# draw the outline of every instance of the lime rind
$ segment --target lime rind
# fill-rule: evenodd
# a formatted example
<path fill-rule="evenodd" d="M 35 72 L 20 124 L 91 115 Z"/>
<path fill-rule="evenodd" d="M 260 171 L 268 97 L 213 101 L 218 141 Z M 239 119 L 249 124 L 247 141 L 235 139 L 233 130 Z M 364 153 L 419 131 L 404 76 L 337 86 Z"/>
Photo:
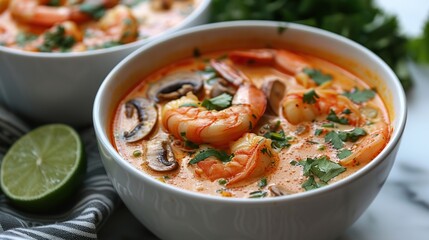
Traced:
<path fill-rule="evenodd" d="M 3 160 L 0 173 L 1 187 L 3 191 L 13 204 L 24 209 L 32 211 L 44 211 L 53 209 L 61 205 L 67 200 L 82 181 L 86 170 L 86 161 L 84 154 L 83 146 L 79 136 L 73 128 L 63 124 L 51 124 L 37 128 L 20 138 L 9 150 L 4 157 Z"/>

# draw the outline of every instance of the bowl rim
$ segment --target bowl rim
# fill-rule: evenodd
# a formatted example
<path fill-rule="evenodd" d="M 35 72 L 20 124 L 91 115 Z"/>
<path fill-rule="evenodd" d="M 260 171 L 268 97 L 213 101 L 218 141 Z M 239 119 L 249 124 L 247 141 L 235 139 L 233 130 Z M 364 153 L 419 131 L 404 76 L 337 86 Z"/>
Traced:
<path fill-rule="evenodd" d="M 189 24 L 198 19 L 204 12 L 209 10 L 209 7 L 211 3 L 211 0 L 200 0 L 200 2 L 196 8 L 189 15 L 185 17 L 183 21 L 178 24 L 156 35 L 152 36 L 129 43 L 111 47 L 92 50 L 88 50 L 80 52 L 34 52 L 21 50 L 0 45 L 0 54 L 2 52 L 14 55 L 31 58 L 76 58 L 88 56 L 93 56 L 120 52 L 124 50 L 128 50 L 139 47 L 148 43 L 158 38 L 162 38 L 164 35 L 168 35 L 182 29 L 182 28 L 186 28 Z"/>
<path fill-rule="evenodd" d="M 180 196 L 213 203 L 232 204 L 243 204 L 258 205 L 262 203 L 270 203 L 287 202 L 315 197 L 322 195 L 328 194 L 337 189 L 343 188 L 352 182 L 356 181 L 368 174 L 379 165 L 394 149 L 399 143 L 406 124 L 407 114 L 406 97 L 403 89 L 397 77 L 389 66 L 379 57 L 374 53 L 358 43 L 340 35 L 322 29 L 300 24 L 274 21 L 260 20 L 244 20 L 242 21 L 230 21 L 206 24 L 190 28 L 164 36 L 141 47 L 129 55 L 124 59 L 110 72 L 101 85 L 96 96 L 93 109 L 93 121 L 94 127 L 99 143 L 102 144 L 114 161 L 128 172 L 144 182 L 169 193 Z M 202 31 L 211 31 L 216 29 L 229 28 L 261 27 L 264 28 L 277 28 L 282 27 L 286 26 L 295 30 L 323 36 L 335 41 L 339 41 L 344 43 L 350 47 L 362 52 L 380 66 L 387 75 L 392 84 L 393 88 L 396 92 L 391 96 L 398 99 L 398 112 L 395 112 L 395 118 L 397 121 L 397 126 L 392 133 L 390 140 L 382 151 L 373 160 L 357 171 L 343 179 L 339 181 L 317 189 L 279 197 L 251 199 L 245 198 L 228 198 L 206 194 L 184 189 L 171 185 L 163 183 L 136 168 L 130 163 L 121 157 L 115 149 L 109 139 L 106 130 L 102 128 L 101 118 L 97 115 L 100 111 L 103 97 L 105 90 L 114 77 L 115 73 L 127 65 L 128 61 L 143 53 L 148 49 L 167 41 L 181 36 L 188 35 L 197 34 Z"/>

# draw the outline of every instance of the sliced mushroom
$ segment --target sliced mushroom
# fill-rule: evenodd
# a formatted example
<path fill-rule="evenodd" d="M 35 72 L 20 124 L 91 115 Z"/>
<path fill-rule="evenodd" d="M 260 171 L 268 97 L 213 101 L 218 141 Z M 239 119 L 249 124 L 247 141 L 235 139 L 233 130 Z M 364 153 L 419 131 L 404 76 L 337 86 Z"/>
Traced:
<path fill-rule="evenodd" d="M 161 138 L 158 137 L 150 140 L 144 145 L 145 147 L 144 151 L 146 160 L 148 165 L 150 169 L 161 172 L 170 171 L 175 169 L 179 166 L 176 160 L 172 149 L 170 143 L 167 139 Z"/>
<path fill-rule="evenodd" d="M 171 100 L 176 99 L 187 94 L 187 93 L 192 91 L 194 94 L 198 94 L 203 88 L 203 79 L 198 73 L 189 71 L 181 71 L 168 75 L 155 83 L 151 87 L 148 92 L 150 98 L 157 102 L 167 100 Z"/>
<path fill-rule="evenodd" d="M 268 187 L 269 191 L 272 196 L 280 196 L 289 195 L 288 191 L 283 187 L 278 185 L 271 185 L 269 186 Z"/>
<path fill-rule="evenodd" d="M 213 85 L 211 90 L 210 91 L 210 97 L 212 97 L 212 98 L 220 95 L 224 93 L 234 96 L 236 92 L 236 88 L 230 84 L 225 80 L 221 78 L 219 78 Z"/>
<path fill-rule="evenodd" d="M 136 110 L 137 114 L 137 118 L 138 122 L 136 126 L 132 130 L 123 132 L 123 134 L 125 141 L 130 142 L 134 142 L 142 139 L 148 135 L 151 131 L 155 125 L 157 120 L 157 111 L 155 106 L 152 102 L 147 99 L 143 98 L 136 98 L 130 100 L 125 103 L 125 114 L 127 118 L 131 118 Z"/>
<path fill-rule="evenodd" d="M 286 86 L 284 82 L 276 78 L 272 79 L 265 80 L 261 88 L 265 94 L 268 100 L 268 105 L 270 110 L 277 115 L 279 115 L 279 111 L 280 103 L 282 100 L 286 92 Z"/>

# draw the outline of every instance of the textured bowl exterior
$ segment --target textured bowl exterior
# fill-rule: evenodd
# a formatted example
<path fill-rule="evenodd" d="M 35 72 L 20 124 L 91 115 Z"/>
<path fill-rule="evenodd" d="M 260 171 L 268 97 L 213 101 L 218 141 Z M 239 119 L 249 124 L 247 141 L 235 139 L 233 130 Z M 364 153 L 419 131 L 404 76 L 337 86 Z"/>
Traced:
<path fill-rule="evenodd" d="M 93 104 L 98 88 L 111 69 L 130 53 L 145 44 L 163 35 L 167 35 L 175 31 L 202 24 L 208 21 L 210 0 L 203 0 L 197 9 L 193 12 L 179 25 L 159 35 L 132 43 L 111 48 L 79 53 L 31 53 L 0 46 L 0 104 L 2 104 L 22 117 L 38 123 L 59 122 L 79 126 L 91 125 Z"/>
<path fill-rule="evenodd" d="M 106 78 L 99 90 L 94 104 L 93 119 L 102 159 L 108 175 L 121 198 L 136 218 L 161 239 L 285 239 L 322 240 L 334 239 L 343 233 L 367 208 L 376 196 L 383 185 L 393 165 L 406 120 L 405 96 L 399 81 L 389 67 L 371 52 L 357 44 L 337 35 L 321 30 L 301 25 L 262 21 L 239 21 L 205 25 L 182 31 L 144 46 L 123 60 Z M 159 68 L 186 56 L 192 56 L 193 49 L 198 48 L 202 53 L 222 49 L 232 49 L 240 47 L 268 47 L 294 46 L 303 50 L 312 50 L 315 54 L 320 50 L 340 57 L 331 60 L 337 63 L 349 58 L 358 63 L 354 68 L 368 70 L 383 79 L 381 93 L 388 95 L 391 102 L 393 133 L 388 145 L 374 160 L 360 170 L 345 179 L 322 188 L 298 194 L 273 198 L 250 199 L 221 198 L 187 191 L 162 183 L 146 175 L 121 158 L 110 142 L 109 126 L 114 109 L 122 96 L 133 86 L 146 75 Z"/>

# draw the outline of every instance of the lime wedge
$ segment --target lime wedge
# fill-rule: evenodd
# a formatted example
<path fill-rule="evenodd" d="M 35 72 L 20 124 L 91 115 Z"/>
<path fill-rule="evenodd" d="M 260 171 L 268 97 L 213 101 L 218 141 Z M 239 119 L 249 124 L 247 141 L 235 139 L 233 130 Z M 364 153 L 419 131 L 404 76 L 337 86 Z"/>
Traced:
<path fill-rule="evenodd" d="M 2 161 L 0 174 L 1 188 L 12 204 L 25 210 L 33 212 L 41 212 L 53 210 L 65 204 L 65 202 L 82 182 L 86 168 L 86 162 L 81 140 L 79 136 L 74 129 L 66 125 L 60 124 L 49 124 L 35 129 L 18 139 L 7 152 Z"/>

